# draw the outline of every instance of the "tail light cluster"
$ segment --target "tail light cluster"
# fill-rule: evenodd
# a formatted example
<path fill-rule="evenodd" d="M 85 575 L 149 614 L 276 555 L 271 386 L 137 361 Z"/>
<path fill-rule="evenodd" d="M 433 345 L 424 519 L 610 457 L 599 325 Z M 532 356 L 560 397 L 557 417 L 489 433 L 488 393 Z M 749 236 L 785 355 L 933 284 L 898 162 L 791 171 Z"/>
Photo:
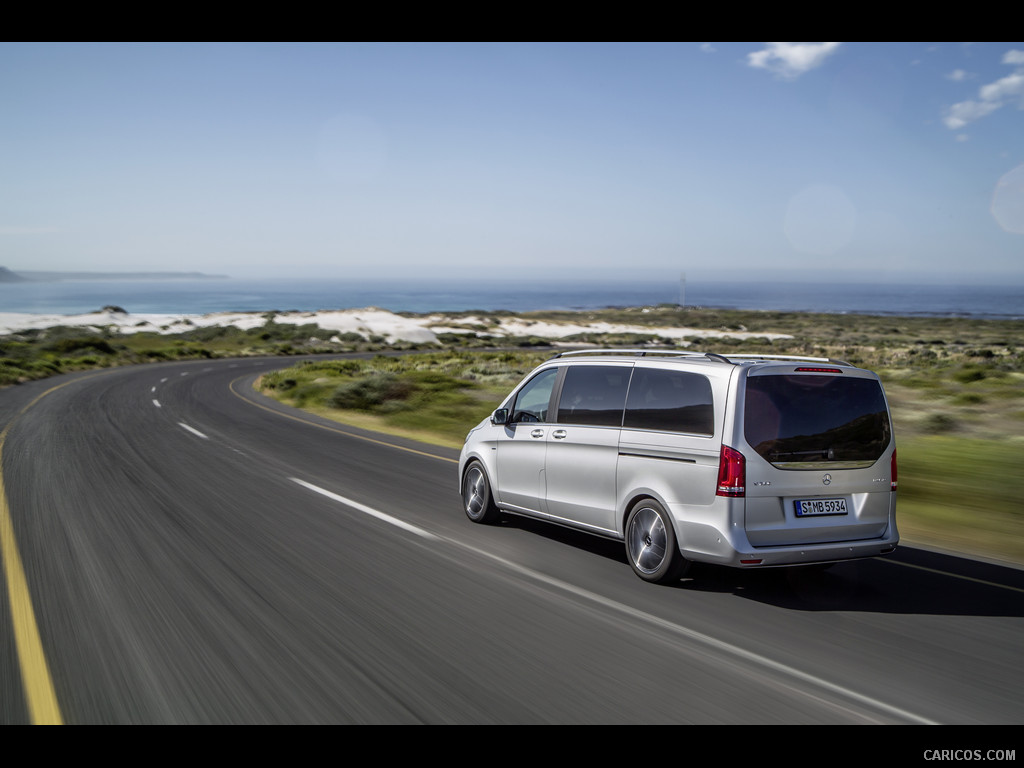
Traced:
<path fill-rule="evenodd" d="M 727 497 L 745 497 L 745 456 L 737 450 L 723 444 L 720 453 L 720 460 L 716 495 Z M 891 457 L 891 490 L 896 491 L 898 487 L 897 457 L 895 449 Z"/>
<path fill-rule="evenodd" d="M 720 462 L 716 495 L 727 497 L 745 497 L 745 457 L 737 450 L 723 444 L 720 453 Z"/>

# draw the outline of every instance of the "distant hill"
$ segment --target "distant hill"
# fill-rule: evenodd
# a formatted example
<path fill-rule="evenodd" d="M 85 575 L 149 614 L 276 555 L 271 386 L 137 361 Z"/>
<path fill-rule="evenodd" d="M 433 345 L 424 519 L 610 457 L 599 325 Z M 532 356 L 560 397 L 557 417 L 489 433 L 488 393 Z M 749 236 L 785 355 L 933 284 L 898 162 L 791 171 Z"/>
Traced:
<path fill-rule="evenodd" d="M 208 279 L 226 279 L 227 275 L 210 275 L 198 272 L 69 272 L 47 271 L 23 271 L 16 273 L 11 271 L 5 267 L 0 267 L 0 283 L 7 282 L 48 282 L 74 280 L 101 280 L 105 281 L 118 280 L 185 280 Z"/>
<path fill-rule="evenodd" d="M 4 267 L 0 267 L 0 283 L 10 283 L 25 282 L 26 278 L 15 273 Z"/>

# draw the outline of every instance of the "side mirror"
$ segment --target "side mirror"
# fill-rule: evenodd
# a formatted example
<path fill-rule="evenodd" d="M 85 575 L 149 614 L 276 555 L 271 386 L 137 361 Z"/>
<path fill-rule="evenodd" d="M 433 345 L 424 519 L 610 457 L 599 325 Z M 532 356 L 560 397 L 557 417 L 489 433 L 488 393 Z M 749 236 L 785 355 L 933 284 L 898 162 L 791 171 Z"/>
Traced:
<path fill-rule="evenodd" d="M 490 420 L 493 425 L 503 425 L 508 423 L 509 415 L 509 409 L 505 408 L 499 408 L 493 412 Z"/>

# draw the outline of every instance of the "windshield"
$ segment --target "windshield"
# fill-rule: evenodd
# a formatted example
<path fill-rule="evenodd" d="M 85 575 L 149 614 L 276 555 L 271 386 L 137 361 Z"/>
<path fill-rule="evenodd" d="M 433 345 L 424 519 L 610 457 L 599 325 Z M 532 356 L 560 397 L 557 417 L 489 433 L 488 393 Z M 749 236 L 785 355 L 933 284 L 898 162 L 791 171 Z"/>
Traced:
<path fill-rule="evenodd" d="M 888 446 L 891 436 L 888 412 L 880 384 L 876 380 L 838 375 L 830 376 L 767 375 L 749 377 L 747 385 L 744 430 L 746 439 L 759 455 L 777 467 L 785 469 L 814 469 L 824 466 L 835 468 L 868 467 L 879 458 Z"/>

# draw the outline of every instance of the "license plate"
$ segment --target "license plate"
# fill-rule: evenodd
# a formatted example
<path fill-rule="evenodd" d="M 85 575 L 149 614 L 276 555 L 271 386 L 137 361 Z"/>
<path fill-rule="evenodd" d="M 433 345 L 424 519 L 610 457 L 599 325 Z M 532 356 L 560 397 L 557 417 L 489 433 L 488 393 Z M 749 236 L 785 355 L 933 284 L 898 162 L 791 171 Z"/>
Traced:
<path fill-rule="evenodd" d="M 826 499 L 797 500 L 794 502 L 795 510 L 796 517 L 814 516 L 835 515 L 844 515 L 848 513 L 846 499 L 842 498 Z"/>

